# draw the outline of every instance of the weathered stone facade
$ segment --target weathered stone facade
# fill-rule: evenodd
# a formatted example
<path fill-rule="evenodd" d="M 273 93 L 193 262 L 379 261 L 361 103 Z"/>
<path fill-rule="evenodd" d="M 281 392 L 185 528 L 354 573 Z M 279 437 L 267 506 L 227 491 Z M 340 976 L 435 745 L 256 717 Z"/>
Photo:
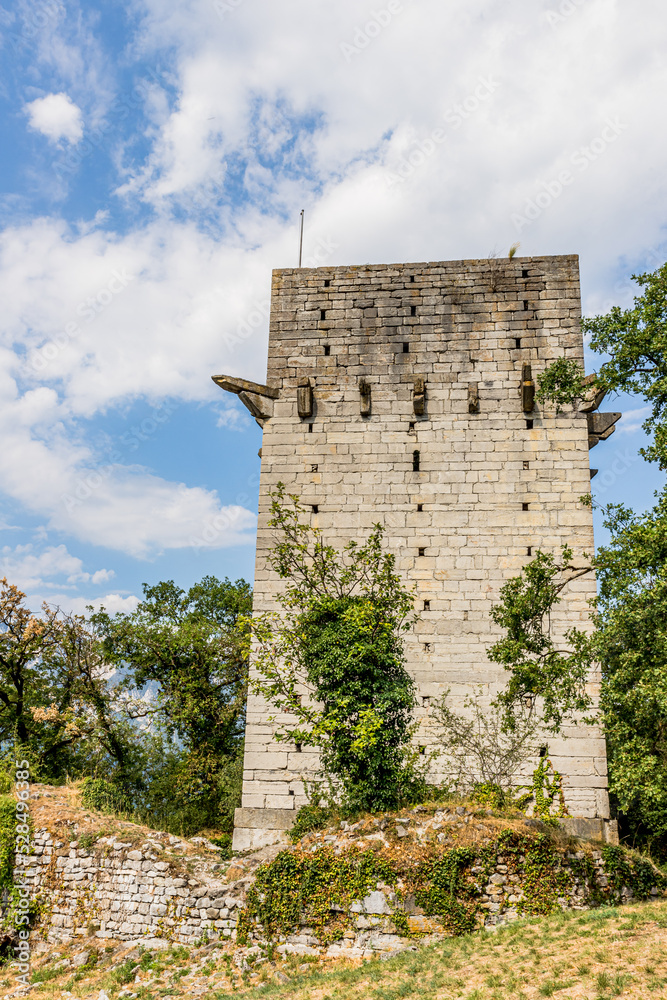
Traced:
<path fill-rule="evenodd" d="M 540 407 L 534 400 L 534 378 L 548 363 L 562 356 L 583 361 L 577 256 L 560 256 L 411 264 L 277 270 L 273 275 L 267 386 L 219 375 L 214 381 L 239 396 L 264 429 L 255 584 L 256 611 L 275 610 L 280 582 L 266 560 L 273 539 L 267 526 L 270 494 L 280 481 L 312 509 L 312 520 L 336 546 L 366 536 L 375 521 L 384 524 L 386 544 L 405 579 L 417 586 L 420 619 L 406 642 L 408 666 L 418 684 L 420 717 L 428 718 L 429 702 L 449 687 L 454 707 L 461 708 L 465 696 L 478 692 L 489 700 L 507 680 L 502 669 L 488 661 L 485 651 L 497 635 L 488 613 L 505 580 L 516 574 L 538 548 L 557 554 L 566 542 L 579 560 L 593 549 L 592 514 L 578 500 L 590 491 L 589 448 L 612 432 L 615 415 Z M 243 805 L 236 818 L 235 849 L 255 848 L 282 838 L 305 797 L 302 779 L 317 768 L 316 756 L 274 741 L 268 706 L 253 694 L 248 700 Z M 564 775 L 567 806 L 573 816 L 608 819 L 605 742 L 600 731 L 580 724 L 549 741 L 553 765 Z M 557 611 L 556 629 L 587 626 L 595 582 L 590 574 L 572 583 Z"/>

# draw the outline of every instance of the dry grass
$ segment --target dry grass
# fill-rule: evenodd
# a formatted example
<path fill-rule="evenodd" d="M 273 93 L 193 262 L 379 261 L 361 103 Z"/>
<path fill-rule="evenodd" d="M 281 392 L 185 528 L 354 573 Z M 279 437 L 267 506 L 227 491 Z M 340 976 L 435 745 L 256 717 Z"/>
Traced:
<path fill-rule="evenodd" d="M 144 968 L 132 966 L 141 960 L 137 949 L 128 953 L 135 956 L 124 966 L 128 946 L 105 952 L 102 946 L 96 967 L 74 974 L 71 969 L 34 985 L 30 995 L 56 1000 L 66 991 L 78 998 L 96 998 L 103 988 L 112 1000 L 122 992 L 147 1000 L 169 997 L 201 997 L 207 1000 L 232 994 L 241 997 L 283 997 L 287 1000 L 456 1000 L 540 1000 L 556 996 L 557 1000 L 612 1000 L 616 997 L 653 998 L 667 995 L 667 903 L 655 902 L 614 909 L 560 913 L 552 917 L 518 922 L 493 933 L 483 932 L 406 952 L 386 962 L 376 959 L 354 965 L 340 961 L 296 958 L 276 962 L 266 961 L 243 972 L 235 967 L 230 947 L 180 948 L 143 957 Z M 36 978 L 49 977 L 54 964 L 76 950 L 61 948 L 38 969 Z M 3 995 L 13 989 L 10 975 L 0 981 Z M 276 982 L 276 975 L 289 978 L 288 982 Z"/>

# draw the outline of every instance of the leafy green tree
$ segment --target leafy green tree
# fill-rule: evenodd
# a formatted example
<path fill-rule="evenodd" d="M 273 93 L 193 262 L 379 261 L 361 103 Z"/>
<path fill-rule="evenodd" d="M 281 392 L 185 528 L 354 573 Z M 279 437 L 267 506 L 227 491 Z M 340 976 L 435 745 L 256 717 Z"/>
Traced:
<path fill-rule="evenodd" d="M 26 595 L 2 578 L 0 582 L 0 747 L 4 755 L 13 748 L 31 761 L 35 773 L 43 780 L 57 782 L 92 765 L 105 768 L 122 768 L 127 765 L 130 754 L 127 727 L 114 717 L 106 677 L 106 666 L 101 657 L 96 637 L 82 617 L 65 614 L 45 604 L 39 617 L 25 605 Z"/>
<path fill-rule="evenodd" d="M 595 561 L 599 587 L 596 611 L 595 655 L 602 665 L 601 707 L 606 732 L 609 762 L 610 790 L 622 815 L 626 833 L 642 841 L 661 839 L 663 855 L 667 844 L 667 496 L 663 493 L 652 511 L 639 515 L 620 505 L 609 505 L 605 511 L 605 525 L 612 535 L 610 544 L 599 549 Z"/>
<path fill-rule="evenodd" d="M 287 585 L 281 599 L 285 614 L 266 613 L 253 619 L 255 686 L 277 709 L 289 713 L 296 723 L 281 720 L 277 740 L 316 747 L 320 751 L 324 774 L 346 810 L 385 809 L 408 797 L 420 782 L 410 745 L 415 698 L 413 681 L 405 669 L 402 636 L 414 620 L 413 595 L 402 584 L 394 568 L 394 556 L 382 550 L 382 527 L 376 524 L 365 544 L 350 542 L 340 551 L 324 543 L 320 530 L 301 520 L 303 510 L 296 495 L 287 497 L 281 483 L 273 496 L 271 526 L 278 532 L 270 563 Z"/>
<path fill-rule="evenodd" d="M 550 554 L 539 551 L 519 575 L 509 580 L 501 589 L 500 600 L 491 610 L 491 618 L 506 634 L 488 650 L 489 659 L 503 666 L 509 673 L 508 683 L 495 701 L 503 710 L 503 728 L 512 733 L 522 721 L 526 704 L 534 711 L 538 705 L 541 724 L 552 733 L 559 732 L 565 719 L 586 711 L 591 707 L 591 700 L 586 690 L 586 682 L 591 664 L 590 636 L 575 628 L 567 630 L 561 643 L 554 638 L 551 626 L 552 611 L 561 599 L 561 592 L 573 580 L 591 571 L 591 565 L 576 566 L 571 563 L 573 552 L 563 546 L 560 563 Z"/>
<path fill-rule="evenodd" d="M 253 603 L 249 584 L 207 577 L 186 592 L 172 581 L 144 587 L 144 599 L 134 612 L 109 615 L 103 610 L 91 616 L 106 661 L 122 673 L 127 712 L 132 720 L 143 725 L 143 774 L 135 777 L 133 793 L 145 815 L 164 816 L 178 804 L 181 827 L 218 825 L 221 796 L 231 773 L 238 773 L 238 758 L 242 750 L 247 682 L 247 624 Z"/>
<path fill-rule="evenodd" d="M 570 359 L 560 359 L 549 366 L 538 378 L 538 400 L 562 405 L 573 402 L 590 392 L 596 391 L 633 393 L 644 397 L 651 407 L 651 413 L 644 424 L 644 429 L 654 440 L 639 452 L 646 458 L 659 463 L 661 469 L 667 469 L 667 263 L 654 272 L 632 276 L 644 291 L 629 309 L 614 307 L 606 314 L 582 320 L 582 331 L 590 335 L 590 350 L 605 357 L 593 379 L 586 379 L 581 365 Z"/>
<path fill-rule="evenodd" d="M 590 658 L 599 661 L 602 671 L 600 703 L 608 745 L 610 791 L 625 833 L 644 840 L 662 840 L 661 851 L 667 852 L 667 644 L 666 636 L 667 492 L 663 487 L 652 510 L 639 515 L 622 505 L 610 504 L 602 508 L 604 524 L 612 536 L 609 545 L 599 548 L 594 561 L 599 591 L 595 606 L 596 631 L 592 641 Z M 613 308 L 606 314 L 583 320 L 583 331 L 591 335 L 590 348 L 604 358 L 596 374 L 587 378 L 578 363 L 561 358 L 538 377 L 538 399 L 561 406 L 572 404 L 588 394 L 602 391 L 635 393 L 644 398 L 652 409 L 643 426 L 651 441 L 639 453 L 667 470 L 667 263 L 655 271 L 633 276 L 642 291 L 630 309 Z"/>

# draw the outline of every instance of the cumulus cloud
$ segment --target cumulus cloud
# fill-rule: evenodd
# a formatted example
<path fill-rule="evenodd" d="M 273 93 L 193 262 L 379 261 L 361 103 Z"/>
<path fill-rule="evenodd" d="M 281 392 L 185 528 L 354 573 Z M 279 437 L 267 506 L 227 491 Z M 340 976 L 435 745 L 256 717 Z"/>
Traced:
<path fill-rule="evenodd" d="M 137 0 L 132 52 L 144 57 L 151 103 L 136 125 L 148 151 L 135 158 L 111 135 L 108 150 L 126 217 L 116 231 L 104 214 L 75 227 L 54 216 L 8 226 L 0 235 L 0 388 L 3 449 L 0 488 L 55 530 L 143 558 L 167 549 L 250 543 L 255 519 L 239 505 L 223 506 L 215 492 L 160 478 L 122 455 L 100 467 L 86 438 L 86 421 L 144 397 L 164 419 L 164 399 L 213 404 L 223 429 L 241 427 L 235 407 L 223 403 L 209 376 L 222 371 L 264 381 L 271 267 L 296 265 L 298 211 L 306 205 L 305 261 L 308 265 L 483 257 L 521 240 L 521 254 L 578 252 L 581 256 L 585 309 L 600 312 L 636 291 L 618 277 L 661 262 L 667 191 L 655 166 L 667 155 L 667 134 L 654 127 L 667 67 L 646 53 L 645 24 L 651 22 L 656 54 L 667 39 L 667 25 L 657 0 L 641 0 L 642 16 L 613 0 L 587 0 L 570 4 L 510 1 L 501 7 L 488 0 L 423 0 L 361 7 L 356 0 L 328 4 L 297 0 L 288 7 L 260 0 Z M 59 92 L 26 105 L 31 124 L 55 142 L 75 144 L 82 138 L 82 113 L 67 94 Z M 80 70 L 71 45 L 59 62 L 67 90 Z"/>
<path fill-rule="evenodd" d="M 49 546 L 39 551 L 32 543 L 13 547 L 5 546 L 0 551 L 0 577 L 6 577 L 8 581 L 25 591 L 33 591 L 37 588 L 54 586 L 62 587 L 64 582 L 71 584 L 81 582 L 99 583 L 108 581 L 116 574 L 112 571 L 104 569 L 89 573 L 84 571 L 82 560 L 70 554 L 65 545 Z"/>
<path fill-rule="evenodd" d="M 83 135 L 82 111 L 71 99 L 67 94 L 61 92 L 52 94 L 34 100 L 25 105 L 24 109 L 28 116 L 30 127 L 46 136 L 53 143 L 57 143 L 63 140 L 74 145 L 80 141 Z"/>

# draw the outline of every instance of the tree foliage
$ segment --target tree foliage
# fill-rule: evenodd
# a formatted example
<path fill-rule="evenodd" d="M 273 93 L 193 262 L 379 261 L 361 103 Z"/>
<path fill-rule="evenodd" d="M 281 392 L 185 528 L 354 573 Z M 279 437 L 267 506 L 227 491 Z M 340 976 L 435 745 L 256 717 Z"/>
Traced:
<path fill-rule="evenodd" d="M 124 768 L 129 752 L 126 728 L 112 722 L 106 671 L 95 633 L 81 616 L 67 615 L 44 604 L 41 616 L 35 615 L 26 605 L 26 595 L 3 578 L 0 582 L 0 746 L 4 754 L 16 747 L 19 754 L 29 758 L 42 780 L 61 781 L 66 775 L 77 771 L 84 761 L 94 760 L 97 766 Z"/>
<path fill-rule="evenodd" d="M 501 590 L 500 601 L 491 611 L 492 620 L 506 633 L 488 651 L 489 658 L 503 666 L 510 674 L 507 684 L 496 700 L 504 708 L 504 728 L 509 731 L 515 730 L 526 706 L 533 711 L 538 707 L 542 725 L 554 734 L 560 730 L 565 719 L 588 710 L 592 704 L 585 686 L 591 662 L 590 638 L 577 628 L 569 628 L 559 642 L 552 633 L 551 613 L 560 600 L 561 591 L 574 579 L 592 570 L 590 565 L 576 566 L 572 564 L 573 553 L 568 547 L 563 547 L 559 564 L 552 554 L 539 551 L 519 575 L 509 580 Z"/>
<path fill-rule="evenodd" d="M 142 733 L 140 769 L 136 771 L 128 789 L 144 815 L 165 824 L 178 801 L 181 825 L 188 827 L 219 824 L 222 801 L 228 802 L 226 824 L 230 824 L 230 785 L 239 788 L 247 686 L 247 620 L 252 607 L 251 590 L 246 583 L 207 577 L 186 592 L 172 581 L 144 587 L 144 599 L 133 612 L 109 615 L 103 610 L 92 616 L 106 661 L 118 669 L 125 711 Z"/>
<path fill-rule="evenodd" d="M 627 392 L 643 396 L 651 407 L 651 414 L 644 423 L 644 429 L 654 440 L 639 452 L 650 461 L 658 462 L 662 470 L 667 468 L 667 263 L 654 272 L 632 276 L 643 290 L 629 310 L 614 306 L 607 314 L 582 320 L 582 330 L 590 335 L 591 351 L 606 357 L 596 373 L 593 383 L 586 381 L 580 365 L 572 360 L 560 359 L 549 366 L 538 378 L 538 399 L 558 404 L 573 403 L 593 387 L 610 393 Z"/>
<path fill-rule="evenodd" d="M 397 804 L 418 779 L 409 745 L 415 699 L 413 682 L 405 669 L 402 636 L 413 620 L 413 594 L 404 587 L 395 571 L 394 556 L 382 550 L 382 527 L 377 523 L 364 544 L 351 541 L 340 551 L 324 543 L 320 531 L 302 520 L 303 510 L 296 496 L 287 496 L 281 484 L 273 496 L 271 525 L 278 537 L 270 559 L 274 569 L 287 584 L 281 599 L 285 614 L 264 614 L 252 620 L 256 648 L 253 659 L 257 673 L 254 685 L 278 710 L 289 713 L 290 720 L 281 718 L 277 740 L 318 748 L 325 774 L 347 809 L 382 809 Z"/>
<path fill-rule="evenodd" d="M 610 544 L 598 550 L 596 560 L 599 588 L 596 612 L 596 654 L 603 667 L 601 706 L 606 732 L 609 760 L 610 790 L 624 816 L 628 832 L 643 839 L 667 838 L 667 498 L 663 492 L 652 511 L 639 515 L 620 505 L 609 505 L 605 512 L 605 525 L 612 535 Z"/>

